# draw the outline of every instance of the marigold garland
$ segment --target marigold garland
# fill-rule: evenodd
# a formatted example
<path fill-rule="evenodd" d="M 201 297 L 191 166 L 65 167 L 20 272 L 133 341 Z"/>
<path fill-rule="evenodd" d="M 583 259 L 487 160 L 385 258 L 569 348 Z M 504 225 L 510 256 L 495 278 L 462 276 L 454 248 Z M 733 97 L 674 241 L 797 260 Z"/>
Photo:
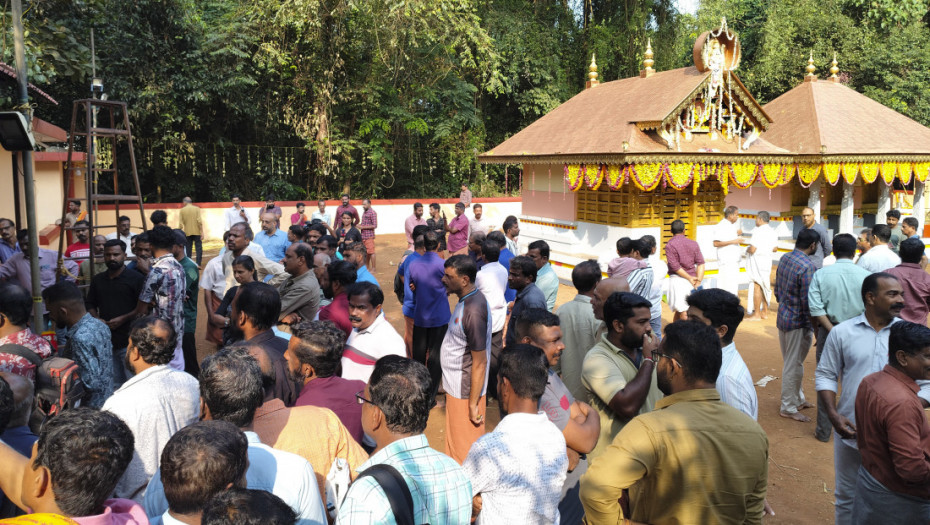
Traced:
<path fill-rule="evenodd" d="M 619 190 L 622 185 L 626 182 L 627 173 L 631 167 L 627 164 L 620 166 L 616 164 L 612 164 L 607 167 L 607 186 L 613 190 Z"/>
<path fill-rule="evenodd" d="M 630 174 L 635 185 L 642 191 L 652 191 L 658 186 L 662 179 L 663 165 L 656 163 L 650 164 L 639 164 L 632 167 Z"/>
<path fill-rule="evenodd" d="M 724 164 L 716 166 L 716 177 L 722 189 L 722 192 L 724 196 L 728 195 L 729 191 L 728 185 L 729 181 L 733 176 L 733 172 L 732 168 L 730 164 Z"/>
<path fill-rule="evenodd" d="M 566 165 L 564 167 L 565 179 L 567 182 L 571 191 L 578 191 L 583 183 L 583 173 L 582 166 L 578 165 Z"/>
<path fill-rule="evenodd" d="M 807 187 L 817 179 L 821 171 L 821 164 L 804 163 L 798 165 L 798 175 L 803 186 Z"/>
<path fill-rule="evenodd" d="M 896 167 L 896 172 L 893 172 L 892 181 L 893 181 L 895 175 L 905 186 L 911 182 L 913 176 L 912 167 L 915 166 L 910 163 L 904 162 L 902 163 L 898 163 Z M 890 181 L 887 185 L 891 185 Z"/>
<path fill-rule="evenodd" d="M 585 182 L 589 189 L 594 190 L 598 189 L 603 181 L 606 173 L 606 165 L 599 165 L 599 166 L 590 168 L 585 170 Z"/>
<path fill-rule="evenodd" d="M 757 169 L 759 178 L 765 187 L 772 190 L 781 184 L 783 166 L 775 164 L 760 164 Z"/>
<path fill-rule="evenodd" d="M 757 173 L 757 166 L 749 163 L 739 163 L 735 164 L 731 164 L 730 167 L 731 178 L 734 185 L 740 189 L 745 189 L 750 187 L 754 183 Z"/>
<path fill-rule="evenodd" d="M 925 182 L 930 174 L 930 162 L 920 162 L 913 165 L 913 172 L 919 182 Z"/>
<path fill-rule="evenodd" d="M 669 185 L 670 185 L 677 190 L 684 190 L 694 179 L 693 175 L 697 165 L 691 164 L 677 163 L 675 164 L 666 164 L 666 179 Z"/>
<path fill-rule="evenodd" d="M 838 163 L 824 163 L 821 168 L 824 178 L 831 186 L 835 186 L 839 180 L 842 170 L 842 166 Z"/>
<path fill-rule="evenodd" d="M 898 168 L 898 164 L 894 162 L 884 162 L 879 165 L 879 174 L 884 181 L 888 184 L 895 179 Z M 879 177 L 877 176 L 871 180 L 868 180 L 872 173 L 868 172 L 863 173 L 863 182 L 870 184 L 876 180 Z"/>
<path fill-rule="evenodd" d="M 850 184 L 854 184 L 858 175 L 861 175 L 863 181 L 873 180 L 877 179 L 881 169 L 881 164 L 876 162 L 864 163 L 859 164 L 851 163 L 845 163 L 843 166 L 843 175 L 845 180 Z"/>

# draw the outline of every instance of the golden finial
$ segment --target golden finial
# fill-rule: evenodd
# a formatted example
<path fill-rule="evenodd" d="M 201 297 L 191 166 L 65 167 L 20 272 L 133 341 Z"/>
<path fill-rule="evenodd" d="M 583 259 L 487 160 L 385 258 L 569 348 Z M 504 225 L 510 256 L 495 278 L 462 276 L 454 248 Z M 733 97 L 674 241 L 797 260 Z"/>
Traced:
<path fill-rule="evenodd" d="M 651 38 L 647 40 L 647 47 L 644 55 L 643 66 L 644 68 L 641 72 L 640 77 L 646 77 L 650 76 L 656 72 L 653 68 L 654 62 L 654 54 L 651 45 Z"/>
<path fill-rule="evenodd" d="M 815 76 L 816 68 L 814 64 L 814 60 L 811 52 L 809 57 L 808 64 L 806 67 L 806 71 L 807 71 L 809 77 L 813 77 Z"/>
<path fill-rule="evenodd" d="M 837 75 L 839 71 L 836 52 L 834 52 L 833 57 L 832 64 L 830 70 L 831 75 L 830 78 L 833 79 L 838 79 Z"/>
<path fill-rule="evenodd" d="M 595 55 L 596 54 L 592 53 L 592 59 L 589 68 L 588 79 L 586 83 L 586 88 L 596 87 L 599 83 L 598 78 L 597 65 L 595 59 Z"/>

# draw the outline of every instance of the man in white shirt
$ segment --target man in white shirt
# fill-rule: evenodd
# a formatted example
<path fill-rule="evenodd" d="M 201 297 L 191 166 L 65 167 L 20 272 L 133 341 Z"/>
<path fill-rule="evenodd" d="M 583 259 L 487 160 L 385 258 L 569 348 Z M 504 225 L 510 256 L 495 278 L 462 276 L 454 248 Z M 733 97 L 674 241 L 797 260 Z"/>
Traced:
<path fill-rule="evenodd" d="M 488 388 L 493 397 L 496 392 L 496 374 L 499 363 L 499 358 L 503 345 L 503 330 L 506 322 L 507 310 L 507 302 L 504 296 L 507 286 L 508 270 L 499 261 L 501 246 L 495 241 L 486 239 L 481 245 L 481 258 L 486 262 L 477 273 L 475 285 L 488 302 L 492 320 L 491 358 L 489 364 L 489 371 Z"/>
<path fill-rule="evenodd" d="M 224 216 L 224 231 L 229 231 L 234 224 L 241 223 L 249 224 L 251 220 L 248 213 L 241 205 L 241 200 L 239 195 L 233 195 L 232 200 L 233 206 L 225 211 Z"/>
<path fill-rule="evenodd" d="M 472 206 L 474 217 L 470 221 L 470 233 L 480 232 L 485 234 L 494 229 L 487 219 L 483 219 L 483 208 L 481 204 L 477 203 Z"/>
<path fill-rule="evenodd" d="M 755 220 L 756 226 L 752 231 L 748 250 L 747 268 L 750 282 L 749 305 L 752 310 L 752 315 L 746 319 L 766 319 L 772 292 L 771 285 L 771 269 L 773 261 L 773 255 L 777 250 L 778 237 L 775 231 L 769 224 L 771 215 L 765 211 L 760 211 Z"/>
<path fill-rule="evenodd" d="M 506 248 L 509 249 L 514 256 L 520 255 L 519 248 L 519 240 L 518 238 L 520 233 L 519 222 L 515 216 L 511 215 L 504 220 L 502 228 L 506 238 Z"/>
<path fill-rule="evenodd" d="M 325 525 L 327 520 L 315 474 L 312 467 L 307 460 L 297 455 L 275 449 L 262 443 L 252 428 L 256 411 L 263 403 L 263 381 L 259 364 L 244 346 L 231 346 L 207 357 L 203 362 L 200 375 L 200 392 L 202 419 L 228 421 L 244 432 L 248 442 L 248 468 L 246 472 L 246 483 L 248 488 L 268 491 L 279 497 L 298 514 L 297 525 Z M 169 509 L 161 476 L 156 474 L 150 483 L 145 496 L 145 511 L 148 516 L 160 516 Z"/>
<path fill-rule="evenodd" d="M 237 285 L 232 268 L 234 259 L 241 255 L 248 255 L 252 257 L 259 282 L 263 282 L 269 277 L 268 284 L 276 286 L 283 282 L 289 277 L 286 273 L 282 264 L 270 260 L 252 249 L 251 244 L 253 233 L 249 225 L 245 223 L 238 223 L 229 230 L 226 244 L 227 250 L 222 256 L 223 269 L 226 285 L 224 292 Z"/>
<path fill-rule="evenodd" d="M 248 464 L 248 442 L 244 433 L 227 421 L 200 421 L 178 431 L 166 445 L 161 466 L 161 475 L 169 489 L 166 493 L 169 509 L 160 516 L 152 516 L 149 521 L 153 525 L 178 525 L 190 523 L 199 523 L 204 506 L 215 496 L 231 487 L 245 488 L 244 478 Z"/>
<path fill-rule="evenodd" d="M 877 224 L 872 228 L 870 241 L 871 247 L 869 250 L 861 255 L 857 262 L 859 266 L 873 273 L 881 272 L 901 264 L 901 260 L 899 256 L 893 252 L 889 246 L 891 235 L 891 229 L 888 225 L 882 224 Z"/>
<path fill-rule="evenodd" d="M 740 245 L 743 241 L 741 229 L 737 225 L 739 218 L 738 214 L 739 210 L 736 206 L 728 206 L 724 211 L 724 218 L 714 227 L 713 244 L 717 252 L 718 275 L 717 282 L 717 287 L 730 292 L 736 295 L 738 291 L 739 277 L 739 267 L 741 254 Z"/>
<path fill-rule="evenodd" d="M 130 256 L 131 240 L 137 234 L 131 233 L 131 219 L 127 216 L 119 216 L 118 221 L 117 232 L 112 232 L 106 235 L 106 240 L 119 239 L 125 243 L 125 253 Z"/>
<path fill-rule="evenodd" d="M 382 314 L 383 294 L 380 288 L 369 282 L 357 282 L 349 288 L 347 293 L 349 316 L 353 329 L 348 338 L 341 361 L 342 367 L 342 378 L 350 380 L 360 380 L 367 383 L 378 359 L 387 355 L 406 357 L 406 346 L 402 338 Z"/>
<path fill-rule="evenodd" d="M 119 417 L 130 427 L 136 437 L 133 458 L 117 485 L 114 493 L 116 497 L 142 502 L 146 487 L 157 469 L 163 448 L 174 433 L 197 420 L 199 415 L 199 390 L 197 378 L 167 366 L 173 357 L 177 336 L 171 323 L 159 318 L 150 316 L 139 319 L 133 324 L 126 353 L 126 366 L 135 374 L 103 404 L 102 409 L 111 412 Z"/>
<path fill-rule="evenodd" d="M 328 230 L 332 231 L 332 218 L 330 213 L 326 212 L 326 201 L 322 199 L 318 201 L 318 211 L 313 212 L 311 216 L 311 222 L 314 221 L 319 220 L 322 224 L 326 226 Z"/>
<path fill-rule="evenodd" d="M 567 474 L 568 464 L 565 439 L 560 431 L 539 408 L 540 400 L 545 392 L 548 379 L 548 361 L 542 349 L 526 344 L 515 344 L 502 353 L 498 382 L 500 411 L 503 418 L 494 430 L 478 439 L 471 448 L 463 464 L 463 468 L 471 481 L 475 502 L 472 509 L 477 515 L 477 523 L 559 523 L 560 516 L 558 508 L 561 490 Z"/>

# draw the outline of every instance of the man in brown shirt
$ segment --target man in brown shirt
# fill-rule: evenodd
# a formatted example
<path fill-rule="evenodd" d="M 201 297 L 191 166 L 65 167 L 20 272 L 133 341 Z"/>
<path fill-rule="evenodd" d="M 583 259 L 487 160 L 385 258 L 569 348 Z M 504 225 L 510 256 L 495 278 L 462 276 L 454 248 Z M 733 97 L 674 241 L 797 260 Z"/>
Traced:
<path fill-rule="evenodd" d="M 193 257 L 193 250 L 195 246 L 197 251 L 196 262 L 198 266 L 202 266 L 202 241 L 203 229 L 201 213 L 201 208 L 193 204 L 191 197 L 185 197 L 183 200 L 184 205 L 180 211 L 179 228 L 184 231 L 187 241 L 187 256 Z"/>
<path fill-rule="evenodd" d="M 899 244 L 899 253 L 902 263 L 885 271 L 898 278 L 902 286 L 905 305 L 899 316 L 904 320 L 925 325 L 930 311 L 930 276 L 921 265 L 925 247 L 923 241 L 916 238 L 908 238 Z"/>
<path fill-rule="evenodd" d="M 904 321 L 892 325 L 889 340 L 889 363 L 883 370 L 869 375 L 860 383 L 855 402 L 857 443 L 862 460 L 857 479 L 853 512 L 854 522 L 863 524 L 884 522 L 892 515 L 897 523 L 930 523 L 930 426 L 924 414 L 924 407 L 917 393 L 920 389 L 916 380 L 930 380 L 930 327 Z"/>

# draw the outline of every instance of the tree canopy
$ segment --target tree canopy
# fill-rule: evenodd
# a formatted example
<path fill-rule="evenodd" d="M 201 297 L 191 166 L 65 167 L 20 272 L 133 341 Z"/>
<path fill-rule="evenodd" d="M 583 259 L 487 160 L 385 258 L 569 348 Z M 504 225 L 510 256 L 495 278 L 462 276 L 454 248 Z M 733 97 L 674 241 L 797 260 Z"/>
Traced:
<path fill-rule="evenodd" d="M 223 200 L 235 192 L 254 200 L 271 191 L 280 199 L 331 197 L 349 189 L 357 197 L 454 196 L 460 183 L 468 181 L 480 196 L 515 190 L 503 167 L 478 165 L 476 155 L 496 145 L 582 90 L 592 53 L 596 54 L 601 82 L 638 74 L 647 39 L 651 39 L 658 71 L 690 65 L 692 44 L 702 31 L 716 27 L 723 16 L 740 35 L 744 54 L 738 75 L 763 104 L 800 82 L 810 53 L 823 76 L 836 52 L 843 83 L 929 126 L 930 92 L 924 88 L 930 75 L 928 0 L 702 0 L 695 14 L 679 13 L 673 0 L 186 0 L 36 0 L 29 3 L 25 18 L 29 78 L 61 102 L 57 108 L 38 100 L 37 115 L 67 128 L 72 100 L 89 96 L 90 64 L 89 33 L 94 28 L 98 69 L 110 98 L 129 103 L 143 190 L 149 200 L 177 200 L 188 194 L 199 200 Z M 13 64 L 12 31 L 4 31 L 0 60 Z M 14 87 L 11 81 L 0 84 L 0 106 L 12 106 Z M 12 27 L 8 2 L 0 13 L 4 27 Z"/>

